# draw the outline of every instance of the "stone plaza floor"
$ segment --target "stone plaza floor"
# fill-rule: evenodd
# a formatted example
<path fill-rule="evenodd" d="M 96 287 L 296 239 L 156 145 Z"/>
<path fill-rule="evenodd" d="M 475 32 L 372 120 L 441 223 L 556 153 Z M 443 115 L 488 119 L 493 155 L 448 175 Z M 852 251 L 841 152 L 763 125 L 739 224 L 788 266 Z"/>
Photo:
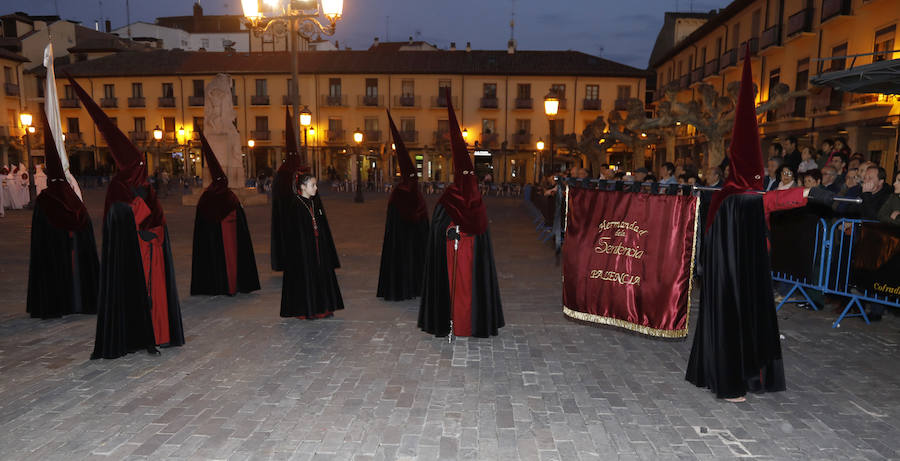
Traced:
<path fill-rule="evenodd" d="M 829 326 L 837 314 L 786 307 L 779 314 L 788 391 L 748 397 L 747 403 L 727 403 L 683 380 L 691 342 L 653 339 L 611 328 L 590 326 L 567 320 L 561 312 L 559 271 L 551 248 L 538 241 L 525 205 L 512 198 L 487 198 L 506 323 L 497 338 L 448 340 L 427 336 L 416 328 L 418 301 L 391 303 L 375 298 L 386 201 L 384 193 L 367 193 L 365 204 L 353 203 L 351 194 L 325 191 L 323 195 L 343 267 L 337 271 L 347 308 L 330 319 L 310 321 L 279 318 L 281 276 L 269 269 L 269 207 L 247 207 L 262 287 L 257 293 L 232 297 L 190 297 L 189 293 L 194 209 L 181 206 L 178 196 L 164 199 L 176 266 L 187 344 L 153 357 L 139 352 L 116 360 L 87 360 L 93 347 L 95 316 L 76 316 L 44 321 L 26 317 L 25 304 L 29 250 L 30 211 L 8 211 L 0 225 L 0 460 L 163 459 L 372 459 L 597 460 L 620 459 L 900 459 L 900 379 L 896 360 L 900 351 L 900 319 L 893 315 L 867 327 L 860 319 L 846 319 L 838 330 Z M 99 242 L 103 189 L 90 189 L 85 192 Z"/>

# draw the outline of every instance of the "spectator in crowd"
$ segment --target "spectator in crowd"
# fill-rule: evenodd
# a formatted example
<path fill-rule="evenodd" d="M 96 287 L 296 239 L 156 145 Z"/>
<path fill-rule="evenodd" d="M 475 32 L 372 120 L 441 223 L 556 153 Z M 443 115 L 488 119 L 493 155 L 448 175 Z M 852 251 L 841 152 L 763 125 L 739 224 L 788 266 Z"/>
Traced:
<path fill-rule="evenodd" d="M 802 159 L 802 155 L 797 146 L 797 138 L 794 136 L 789 136 L 786 140 L 783 146 L 785 151 L 784 154 L 784 164 L 791 168 L 792 170 L 797 171 Z"/>
<path fill-rule="evenodd" d="M 879 211 L 878 216 L 879 220 L 886 223 L 896 225 L 900 225 L 900 171 L 894 174 L 893 188 L 893 192 L 884 203 Z"/>
<path fill-rule="evenodd" d="M 586 179 L 590 178 L 590 174 L 588 172 L 585 168 L 576 168 L 573 177 L 577 179 Z"/>
<path fill-rule="evenodd" d="M 831 139 L 824 139 L 821 144 L 821 152 L 819 156 L 819 163 L 820 167 L 824 167 L 826 165 L 830 165 L 834 148 L 834 141 Z"/>
<path fill-rule="evenodd" d="M 706 185 L 710 187 L 722 187 L 722 170 L 718 167 L 711 167 L 707 170 L 706 179 Z"/>
<path fill-rule="evenodd" d="M 826 166 L 821 169 L 822 186 L 831 192 L 836 194 L 840 193 L 842 186 L 843 185 L 837 182 L 837 173 L 836 169 L 832 166 Z"/>
<path fill-rule="evenodd" d="M 837 195 L 846 198 L 858 198 L 862 192 L 862 187 L 860 183 L 859 169 L 850 169 L 847 173 L 845 182 Z M 837 214 L 848 215 L 855 214 L 855 205 L 846 203 L 840 203 L 836 202 L 832 205 Z"/>
<path fill-rule="evenodd" d="M 819 166 L 810 147 L 804 147 L 801 151 L 801 161 L 797 168 L 798 172 L 803 173 L 815 169 L 819 169 Z"/>
<path fill-rule="evenodd" d="M 786 165 L 782 165 L 777 171 L 778 172 L 777 176 L 781 179 L 780 180 L 775 190 L 786 190 L 797 186 L 795 179 L 795 175 L 792 169 Z"/>
<path fill-rule="evenodd" d="M 686 179 L 685 183 L 692 186 L 700 184 L 700 180 L 698 176 L 696 174 L 690 173 L 692 174 L 686 174 Z"/>
<path fill-rule="evenodd" d="M 775 190 L 780 180 L 780 178 L 778 174 L 783 164 L 783 158 L 775 156 L 768 159 L 767 166 L 767 172 L 768 176 L 765 178 L 764 185 L 765 191 Z"/>
<path fill-rule="evenodd" d="M 640 167 L 635 170 L 632 175 L 634 181 L 640 183 L 646 181 L 649 174 L 648 168 Z"/>
<path fill-rule="evenodd" d="M 800 175 L 802 182 L 804 188 L 810 188 L 821 187 L 822 183 L 822 176 L 821 172 L 817 169 L 813 169 L 803 173 L 800 173 Z"/>
<path fill-rule="evenodd" d="M 679 185 L 683 185 L 687 183 L 687 181 L 688 175 L 683 173 L 677 176 L 677 182 Z"/>
<path fill-rule="evenodd" d="M 844 138 L 835 138 L 834 143 L 834 152 L 842 154 L 846 156 L 848 161 L 851 151 L 849 147 L 848 147 Z"/>
<path fill-rule="evenodd" d="M 622 181 L 626 180 L 626 176 L 625 172 L 621 171 L 616 171 L 612 174 L 612 178 L 618 181 Z"/>
<path fill-rule="evenodd" d="M 862 201 L 860 212 L 863 218 L 870 219 L 878 219 L 878 214 L 881 208 L 887 200 L 892 194 L 892 187 L 885 183 L 886 179 L 886 173 L 884 169 L 875 165 L 867 167 L 863 176 L 862 191 L 860 197 Z"/>
<path fill-rule="evenodd" d="M 768 153 L 768 158 L 775 157 L 783 157 L 783 148 L 781 144 L 776 142 L 772 142 L 769 146 Z"/>
<path fill-rule="evenodd" d="M 675 165 L 670 162 L 666 162 L 661 165 L 660 171 L 660 178 L 659 183 L 664 185 L 675 184 L 678 182 L 674 175 L 675 171 Z"/>
<path fill-rule="evenodd" d="M 842 153 L 835 153 L 832 157 L 831 162 L 828 164 L 836 169 L 837 175 L 836 182 L 842 185 L 845 180 L 845 174 L 848 161 L 849 160 L 847 155 Z"/>

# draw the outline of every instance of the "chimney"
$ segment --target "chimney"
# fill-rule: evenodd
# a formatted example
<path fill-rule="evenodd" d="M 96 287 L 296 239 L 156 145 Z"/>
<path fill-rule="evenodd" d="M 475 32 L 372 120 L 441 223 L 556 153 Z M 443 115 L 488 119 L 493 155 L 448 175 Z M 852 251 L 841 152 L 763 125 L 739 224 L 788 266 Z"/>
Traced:
<path fill-rule="evenodd" d="M 193 15 L 194 17 L 198 17 L 203 16 L 203 9 L 201 5 L 200 6 L 199 2 L 193 4 Z"/>
<path fill-rule="evenodd" d="M 456 42 L 450 42 L 450 51 L 456 51 Z"/>
<path fill-rule="evenodd" d="M 515 54 L 516 48 L 516 41 L 512 39 L 508 41 L 508 54 Z"/>
<path fill-rule="evenodd" d="M 106 20 L 105 23 L 105 31 L 108 33 L 112 32 L 111 31 L 111 22 L 110 20 Z"/>
<path fill-rule="evenodd" d="M 379 45 L 379 38 L 375 36 L 372 47 L 375 48 L 377 48 Z"/>
<path fill-rule="evenodd" d="M 471 50 L 471 44 L 470 42 L 466 42 L 466 52 L 470 52 Z"/>
<path fill-rule="evenodd" d="M 409 36 L 408 41 L 408 42 L 411 46 L 413 43 L 413 36 Z"/>

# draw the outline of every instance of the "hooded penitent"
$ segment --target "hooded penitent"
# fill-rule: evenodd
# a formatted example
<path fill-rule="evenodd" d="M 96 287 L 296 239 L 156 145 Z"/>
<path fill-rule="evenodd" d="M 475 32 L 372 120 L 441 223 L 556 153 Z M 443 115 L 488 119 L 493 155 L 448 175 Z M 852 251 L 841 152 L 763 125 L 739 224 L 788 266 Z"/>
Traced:
<path fill-rule="evenodd" d="M 393 188 L 388 202 L 377 295 L 387 300 L 405 300 L 421 295 L 424 263 L 428 232 L 428 216 L 424 197 L 418 185 L 416 170 L 401 136 L 388 111 L 388 117 L 401 175 L 400 182 Z"/>
<path fill-rule="evenodd" d="M 423 292 L 419 312 L 418 326 L 424 331 L 439 336 L 449 335 L 485 337 L 495 335 L 504 324 L 500 295 L 485 207 L 478 189 L 476 176 L 448 92 L 447 97 L 451 147 L 454 166 L 454 181 L 444 192 L 434 210 L 427 247 Z"/>
<path fill-rule="evenodd" d="M 235 193 L 228 188 L 228 179 L 202 132 L 200 137 L 203 156 L 210 170 L 211 183 L 200 197 L 197 207 L 194 226 L 192 262 L 191 295 L 217 295 L 222 294 L 233 295 L 238 291 L 246 293 L 260 289 L 254 252 L 245 213 Z"/>
<path fill-rule="evenodd" d="M 281 218 L 288 212 L 289 203 L 294 195 L 292 184 L 295 174 L 301 170 L 301 160 L 298 154 L 295 133 L 293 126 L 293 120 L 290 113 L 290 108 L 285 108 L 285 160 L 277 171 L 273 182 L 272 197 L 271 236 L 271 270 L 280 271 L 284 270 L 285 264 L 285 246 L 289 243 L 284 240 L 291 237 L 284 234 L 285 228 Z"/>
<path fill-rule="evenodd" d="M 105 205 L 97 331 L 92 358 L 116 358 L 139 349 L 156 352 L 155 345 L 178 346 L 185 343 L 170 244 L 163 211 L 153 188 L 149 187 L 143 156 L 76 81 L 69 76 L 69 81 L 103 137 L 119 170 L 110 182 L 107 191 Z"/>
<path fill-rule="evenodd" d="M 37 197 L 32 217 L 31 238 L 31 253 L 28 284 L 27 311 L 33 317 L 47 318 L 76 313 L 96 313 L 99 264 L 91 220 L 86 208 L 66 178 L 60 158 L 53 141 L 46 114 L 42 114 L 46 164 L 47 186 Z"/>

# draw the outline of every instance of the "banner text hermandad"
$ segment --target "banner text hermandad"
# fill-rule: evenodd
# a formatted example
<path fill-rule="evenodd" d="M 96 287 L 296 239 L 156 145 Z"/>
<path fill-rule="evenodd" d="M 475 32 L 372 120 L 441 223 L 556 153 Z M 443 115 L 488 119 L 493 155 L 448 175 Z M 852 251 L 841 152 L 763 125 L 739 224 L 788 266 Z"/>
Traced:
<path fill-rule="evenodd" d="M 685 337 L 688 332 L 691 282 L 695 252 L 695 237 L 697 230 L 698 198 L 688 195 L 666 195 L 596 190 L 571 187 L 566 190 L 566 234 L 562 260 L 564 314 L 579 320 L 611 325 L 658 337 Z"/>

